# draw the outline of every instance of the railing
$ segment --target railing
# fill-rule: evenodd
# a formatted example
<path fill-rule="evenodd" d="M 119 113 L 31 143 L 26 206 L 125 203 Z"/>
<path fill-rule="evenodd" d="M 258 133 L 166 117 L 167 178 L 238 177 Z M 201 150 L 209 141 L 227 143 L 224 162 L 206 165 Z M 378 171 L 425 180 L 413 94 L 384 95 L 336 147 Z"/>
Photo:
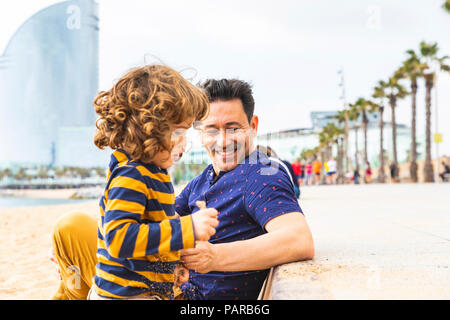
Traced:
<path fill-rule="evenodd" d="M 0 180 L 0 189 L 47 189 L 68 188 L 91 187 L 96 186 L 100 186 L 105 184 L 105 177 L 91 177 L 85 178 L 75 177 L 73 178 L 54 178 L 56 179 L 48 178 L 39 178 L 28 180 L 20 180 L 9 178 L 4 179 Z"/>

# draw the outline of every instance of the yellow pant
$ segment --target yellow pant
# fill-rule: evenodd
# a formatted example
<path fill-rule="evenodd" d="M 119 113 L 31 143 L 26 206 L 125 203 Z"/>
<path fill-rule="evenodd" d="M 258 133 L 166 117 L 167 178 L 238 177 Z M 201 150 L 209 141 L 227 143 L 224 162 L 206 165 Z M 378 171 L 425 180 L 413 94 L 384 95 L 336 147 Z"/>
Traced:
<path fill-rule="evenodd" d="M 86 300 L 93 282 L 93 278 L 95 274 L 95 266 L 97 263 L 96 253 L 97 247 L 97 222 L 95 218 L 88 214 L 77 212 L 70 212 L 59 218 L 56 223 L 53 230 L 52 239 L 53 252 L 59 267 L 62 279 L 57 293 L 53 296 L 53 300 Z"/>
<path fill-rule="evenodd" d="M 95 267 L 97 263 L 96 250 L 97 252 L 97 220 L 90 215 L 79 212 L 70 212 L 59 218 L 55 224 L 52 236 L 52 245 L 55 258 L 59 267 L 62 280 L 61 281 L 57 293 L 53 296 L 52 300 L 86 300 L 93 282 L 93 278 L 96 272 Z M 174 288 L 176 300 L 183 300 L 184 296 L 179 288 Z M 145 299 L 152 299 L 152 296 Z M 136 299 L 142 299 L 141 296 Z"/>

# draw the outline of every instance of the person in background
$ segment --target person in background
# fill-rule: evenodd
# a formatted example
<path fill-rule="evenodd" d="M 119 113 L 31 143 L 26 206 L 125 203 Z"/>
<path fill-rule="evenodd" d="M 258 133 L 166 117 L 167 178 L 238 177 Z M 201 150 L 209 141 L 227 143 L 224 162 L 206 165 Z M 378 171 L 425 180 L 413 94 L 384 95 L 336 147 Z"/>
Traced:
<path fill-rule="evenodd" d="M 359 179 L 360 175 L 359 170 L 359 166 L 357 165 L 354 170 L 353 174 L 353 178 L 354 184 L 359 184 Z"/>
<path fill-rule="evenodd" d="M 439 175 L 442 181 L 443 182 L 448 181 L 448 177 L 445 176 L 450 174 L 450 168 L 448 164 L 447 164 L 443 161 L 442 160 L 442 165 L 444 169 Z"/>
<path fill-rule="evenodd" d="M 292 163 L 292 168 L 294 172 L 294 173 L 297 177 L 298 185 L 301 186 L 303 182 L 304 174 L 304 166 L 301 161 L 300 162 L 298 158 Z"/>
<path fill-rule="evenodd" d="M 336 177 L 337 165 L 335 159 L 332 157 L 331 159 L 327 161 L 327 166 L 328 170 L 327 175 L 328 180 L 328 184 L 336 184 Z"/>
<path fill-rule="evenodd" d="M 300 161 L 300 166 L 301 172 L 299 178 L 299 184 L 300 186 L 304 184 L 303 183 L 305 176 L 305 163 L 302 161 Z"/>
<path fill-rule="evenodd" d="M 322 163 L 316 158 L 313 163 L 312 165 L 313 167 L 314 179 L 314 183 L 317 185 L 319 185 L 320 181 L 320 176 L 322 165 Z"/>
<path fill-rule="evenodd" d="M 353 174 L 350 170 L 346 172 L 344 178 L 345 176 L 345 184 L 350 184 L 352 182 L 353 178 Z"/>
<path fill-rule="evenodd" d="M 263 147 L 265 146 L 258 145 L 257 148 L 258 151 L 265 154 L 269 157 L 271 158 L 275 158 L 282 162 L 281 167 L 284 163 L 284 169 L 289 171 L 286 172 L 289 176 L 293 185 L 295 193 L 297 200 L 300 196 L 300 188 L 297 175 L 296 175 L 292 165 L 287 160 L 283 160 L 279 158 L 275 151 L 270 147 L 269 146 Z"/>
<path fill-rule="evenodd" d="M 396 176 L 396 167 L 395 162 L 392 161 L 389 167 L 390 171 L 390 173 L 391 183 L 395 183 L 396 181 L 395 182 Z"/>
<path fill-rule="evenodd" d="M 371 183 L 371 177 L 372 173 L 370 163 L 368 162 L 366 162 L 365 179 L 365 183 Z"/>
<path fill-rule="evenodd" d="M 328 165 L 328 161 L 326 161 L 323 163 L 325 178 L 325 184 L 330 184 L 329 171 Z"/>
<path fill-rule="evenodd" d="M 312 171 L 313 169 L 312 163 L 309 160 L 305 166 L 306 176 L 305 181 L 305 185 L 312 185 L 313 183 Z"/>

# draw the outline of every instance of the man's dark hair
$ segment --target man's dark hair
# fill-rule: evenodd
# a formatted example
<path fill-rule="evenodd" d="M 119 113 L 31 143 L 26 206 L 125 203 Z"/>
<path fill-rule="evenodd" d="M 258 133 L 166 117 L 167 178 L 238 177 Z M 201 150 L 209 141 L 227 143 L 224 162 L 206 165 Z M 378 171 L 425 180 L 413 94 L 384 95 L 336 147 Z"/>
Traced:
<path fill-rule="evenodd" d="M 244 111 L 247 117 L 249 122 L 250 122 L 253 116 L 254 110 L 254 101 L 252 89 L 250 84 L 244 81 L 239 80 L 235 79 L 223 79 L 219 80 L 211 79 L 207 79 L 204 83 L 200 85 L 205 91 L 210 103 L 217 101 L 228 101 L 234 99 L 240 99 L 242 103 Z"/>

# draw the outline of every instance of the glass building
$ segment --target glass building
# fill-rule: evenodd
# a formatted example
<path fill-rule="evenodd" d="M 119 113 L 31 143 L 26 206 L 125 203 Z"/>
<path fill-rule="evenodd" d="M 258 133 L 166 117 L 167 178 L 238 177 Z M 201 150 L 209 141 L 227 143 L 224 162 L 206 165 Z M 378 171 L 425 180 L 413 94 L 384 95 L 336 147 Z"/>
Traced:
<path fill-rule="evenodd" d="M 104 165 L 104 152 L 95 150 L 92 136 L 86 141 L 86 131 L 93 131 L 96 116 L 92 102 L 98 91 L 98 4 L 92 0 L 74 0 L 61 2 L 43 9 L 32 16 L 21 25 L 10 39 L 0 59 L 0 143 L 1 147 L 0 158 L 0 165 L 6 166 L 17 165 L 54 165 L 65 166 L 68 159 L 87 157 L 88 161 L 83 161 L 86 166 Z M 71 150 L 72 143 L 76 146 L 75 150 Z M 80 129 L 80 134 L 75 133 Z"/>

